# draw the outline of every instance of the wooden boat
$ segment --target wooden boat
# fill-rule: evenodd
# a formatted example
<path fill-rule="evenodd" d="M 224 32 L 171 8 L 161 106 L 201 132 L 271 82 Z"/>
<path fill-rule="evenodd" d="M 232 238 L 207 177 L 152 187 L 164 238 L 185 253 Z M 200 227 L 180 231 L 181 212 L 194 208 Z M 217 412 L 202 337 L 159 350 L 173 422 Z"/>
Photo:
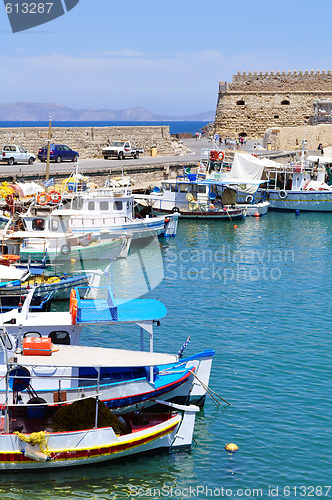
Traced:
<path fill-rule="evenodd" d="M 255 158 L 254 156 L 237 153 L 234 159 L 234 163 L 252 172 L 261 169 L 261 180 L 264 181 L 258 190 L 255 197 L 257 202 L 263 201 L 268 201 L 271 209 L 276 210 L 328 211 L 332 211 L 332 186 L 329 184 L 332 180 L 331 176 L 328 172 L 332 164 L 332 157 L 307 156 L 306 162 L 303 161 L 298 164 L 280 164 L 265 158 Z M 244 201 L 250 193 L 246 190 L 242 190 L 239 194 L 239 200 Z"/>
<path fill-rule="evenodd" d="M 34 295 L 32 291 L 20 310 L 12 310 L 2 315 L 6 332 L 14 339 L 10 343 L 12 347 L 11 356 L 15 353 L 16 345 L 20 345 L 27 337 L 39 337 L 46 340 L 51 340 L 62 353 L 65 347 L 78 346 L 83 328 L 88 325 L 122 325 L 130 323 L 138 325 L 140 330 L 140 351 L 120 351 L 116 349 L 107 349 L 99 348 L 98 357 L 103 356 L 103 371 L 101 375 L 105 384 L 110 384 L 105 390 L 119 391 L 118 383 L 127 382 L 126 396 L 121 399 L 121 394 L 113 392 L 111 397 L 118 400 L 117 405 L 120 410 L 134 404 L 142 404 L 149 397 L 157 397 L 182 403 L 188 402 L 204 406 L 214 351 L 209 349 L 183 359 L 181 349 L 177 355 L 160 356 L 153 352 L 153 325 L 166 315 L 166 307 L 158 301 L 150 299 L 115 300 L 109 287 L 100 287 L 92 293 L 87 287 L 75 288 L 68 311 L 46 312 L 30 312 L 28 299 Z M 85 350 L 80 345 L 78 352 L 70 355 L 67 359 L 69 374 L 75 369 L 79 370 L 81 364 L 74 359 L 81 360 Z M 91 391 L 94 391 L 98 377 L 92 370 L 86 374 L 81 371 L 81 379 L 86 375 L 91 382 Z M 144 332 L 149 335 L 149 353 L 144 351 Z M 53 378 L 52 392 L 58 389 L 58 379 Z M 37 390 L 49 390 L 49 385 L 44 385 Z M 23 357 L 21 366 L 26 366 L 25 361 Z M 54 370 L 48 367 L 49 373 L 53 374 Z M 4 366 L 4 360 L 0 360 L 0 365 Z M 60 355 L 54 352 L 54 359 Z M 43 363 L 52 363 L 52 359 Z M 84 383 L 79 384 L 81 390 Z M 46 382 L 50 385 L 50 378 Z M 78 390 L 76 385 L 74 392 Z"/>
<path fill-rule="evenodd" d="M 91 261 L 101 260 L 109 262 L 117 258 L 127 256 L 131 239 L 124 235 L 116 237 L 105 237 L 101 234 L 92 236 L 92 233 L 78 233 L 74 235 L 69 227 L 70 216 L 59 211 L 58 215 L 50 214 L 45 217 L 31 217 L 23 214 L 20 220 L 20 229 L 10 224 L 2 231 L 2 247 L 9 249 L 11 254 L 19 254 L 21 259 L 43 262 L 46 253 L 47 259 L 53 267 L 57 264 L 70 263 L 73 258 L 79 262 L 82 270 L 88 268 Z"/>
<path fill-rule="evenodd" d="M 2 406 L 2 415 L 0 419 L 0 470 L 18 470 L 48 468 L 89 464 L 109 460 L 156 449 L 170 450 L 179 447 L 190 447 L 194 428 L 195 414 L 200 408 L 193 406 L 181 406 L 157 400 L 158 404 L 166 405 L 172 409 L 167 413 L 150 415 L 146 414 L 132 413 L 119 418 L 111 414 L 108 408 L 100 400 L 101 394 L 97 391 L 94 398 L 82 396 L 70 405 L 60 399 L 51 405 L 36 397 L 27 403 L 17 396 L 24 383 L 24 375 L 20 374 L 22 360 L 15 356 L 10 358 L 5 353 L 7 373 L 5 390 L 6 398 Z M 44 376 L 45 364 L 39 362 L 46 357 L 40 355 L 38 363 L 32 355 L 30 365 L 35 368 L 36 378 Z M 90 358 L 87 364 L 81 361 L 81 365 L 87 368 L 93 366 L 98 372 L 102 367 L 101 363 Z M 16 380 L 12 395 L 9 391 L 9 384 Z M 8 342 L 7 334 L 2 334 L 3 346 Z M 183 410 L 183 414 L 171 412 L 175 409 Z M 62 369 L 54 359 L 53 364 Z M 66 363 L 62 368 L 66 369 Z"/>
<path fill-rule="evenodd" d="M 93 464 L 154 450 L 172 451 L 181 448 L 190 448 L 194 429 L 196 407 L 188 406 L 184 411 L 183 417 L 180 413 L 172 413 L 157 415 L 135 415 L 126 418 L 125 422 L 128 428 L 128 433 L 121 435 L 116 434 L 112 426 L 88 429 L 81 429 L 69 432 L 54 432 L 50 426 L 45 432 L 44 425 L 34 427 L 26 432 L 14 431 L 0 433 L 0 469 L 11 471 L 33 469 L 48 469 Z M 28 422 L 19 419 L 18 424 Z"/>
<path fill-rule="evenodd" d="M 139 218 L 135 217 L 134 210 L 134 197 L 128 188 L 119 189 L 107 188 L 103 188 L 81 192 L 71 193 L 62 196 L 61 208 L 57 208 L 51 207 L 53 215 L 69 216 L 69 229 L 74 233 L 90 233 L 94 236 L 100 236 L 101 233 L 104 238 L 120 237 L 124 235 L 128 236 L 133 240 L 138 240 L 142 238 L 149 238 L 157 236 L 175 236 L 177 228 L 172 219 L 163 216 L 153 217 L 149 215 L 147 217 Z M 24 219 L 28 229 L 31 230 L 33 226 L 33 220 L 42 214 L 46 208 L 37 203 L 30 208 Z M 177 221 L 177 216 L 174 216 L 174 220 Z"/>
<path fill-rule="evenodd" d="M 181 218 L 200 219 L 212 219 L 230 221 L 244 218 L 246 214 L 246 207 L 236 206 L 228 203 L 221 198 L 217 201 L 216 196 L 216 184 L 202 178 L 194 174 L 186 174 L 179 176 L 175 179 L 170 179 L 161 183 L 162 188 L 159 193 L 152 193 L 149 195 L 135 195 L 135 200 L 139 208 L 147 207 L 151 207 L 152 213 L 168 214 L 179 213 Z"/>

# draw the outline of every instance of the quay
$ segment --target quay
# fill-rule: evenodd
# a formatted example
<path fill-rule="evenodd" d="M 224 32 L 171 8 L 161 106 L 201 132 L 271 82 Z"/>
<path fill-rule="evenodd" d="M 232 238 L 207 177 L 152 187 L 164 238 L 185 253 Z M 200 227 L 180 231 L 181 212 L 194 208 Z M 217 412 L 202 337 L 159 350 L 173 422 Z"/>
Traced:
<path fill-rule="evenodd" d="M 118 178 L 123 175 L 131 177 L 135 181 L 135 185 L 149 184 L 181 174 L 184 168 L 196 168 L 200 160 L 202 148 L 213 149 L 214 143 L 204 137 L 200 140 L 192 139 L 182 139 L 182 145 L 188 150 L 187 154 L 175 155 L 143 156 L 137 159 L 132 158 L 121 160 L 116 159 L 86 158 L 79 160 L 79 172 L 97 184 L 102 185 L 109 178 Z M 6 163 L 0 164 L 0 182 L 23 181 L 32 181 L 43 183 L 45 179 L 46 169 L 46 164 L 37 160 L 33 165 L 19 164 L 10 166 Z M 258 156 L 263 155 L 277 160 L 295 158 L 299 151 L 270 151 L 255 148 L 255 143 L 262 144 L 262 140 L 249 140 L 243 150 Z M 59 163 L 50 163 L 49 177 L 54 178 L 56 184 L 71 175 L 76 168 L 74 163 L 66 161 Z M 222 143 L 219 147 L 224 150 L 232 157 L 237 150 Z"/>

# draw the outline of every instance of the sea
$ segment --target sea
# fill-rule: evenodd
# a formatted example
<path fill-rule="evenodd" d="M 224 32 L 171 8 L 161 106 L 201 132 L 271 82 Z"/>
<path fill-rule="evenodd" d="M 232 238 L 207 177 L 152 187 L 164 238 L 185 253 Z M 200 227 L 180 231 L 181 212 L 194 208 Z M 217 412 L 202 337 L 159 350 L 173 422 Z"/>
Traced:
<path fill-rule="evenodd" d="M 58 121 L 54 120 L 52 123 L 52 127 L 90 127 L 127 126 L 152 126 L 169 125 L 170 129 L 170 134 L 189 133 L 194 134 L 202 129 L 209 122 L 205 121 L 162 121 L 158 122 L 154 121 Z M 0 128 L 32 127 L 49 127 L 49 121 L 0 121 Z"/>
<path fill-rule="evenodd" d="M 127 259 L 114 262 L 110 279 L 116 296 L 144 296 L 162 301 L 167 306 L 167 314 L 154 329 L 155 351 L 176 353 L 190 336 L 185 354 L 190 355 L 207 348 L 215 350 L 209 387 L 222 398 L 219 405 L 210 397 L 196 419 L 193 445 L 190 451 L 150 453 L 90 466 L 46 472 L 0 473 L 0 495 L 2 499 L 33 500 L 64 499 L 68 500 L 163 499 L 261 498 L 265 499 L 332 498 L 332 340 L 331 329 L 332 213 L 271 212 L 261 218 L 247 218 L 241 221 L 212 221 L 180 220 L 176 237 L 153 242 L 153 247 L 140 248 L 132 252 Z M 97 327 L 84 330 L 82 344 L 139 349 L 139 333 L 136 327 Z M 239 448 L 234 454 L 225 450 L 226 443 L 235 443 Z"/>

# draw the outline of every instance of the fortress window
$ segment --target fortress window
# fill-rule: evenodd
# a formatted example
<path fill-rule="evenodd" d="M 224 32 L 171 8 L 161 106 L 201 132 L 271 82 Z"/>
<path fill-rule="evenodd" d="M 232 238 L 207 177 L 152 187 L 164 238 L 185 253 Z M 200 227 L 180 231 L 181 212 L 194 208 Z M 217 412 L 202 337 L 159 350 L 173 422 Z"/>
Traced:
<path fill-rule="evenodd" d="M 240 100 L 236 102 L 236 105 L 245 105 L 245 104 L 244 100 Z"/>
<path fill-rule="evenodd" d="M 283 100 L 281 103 L 281 105 L 290 105 L 290 101 L 288 100 Z"/>
<path fill-rule="evenodd" d="M 279 117 L 279 115 L 274 115 L 274 119 L 278 119 Z"/>

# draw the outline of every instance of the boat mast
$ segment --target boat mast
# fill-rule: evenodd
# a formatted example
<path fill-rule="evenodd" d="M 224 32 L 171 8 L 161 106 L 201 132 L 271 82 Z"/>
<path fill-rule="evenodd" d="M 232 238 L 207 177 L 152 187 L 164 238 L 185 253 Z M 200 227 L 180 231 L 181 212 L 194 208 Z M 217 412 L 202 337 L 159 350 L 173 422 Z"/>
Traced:
<path fill-rule="evenodd" d="M 50 158 L 50 153 L 51 135 L 51 118 L 50 116 L 49 123 L 48 133 L 47 150 L 46 169 L 46 176 L 45 180 L 48 181 L 49 179 Z M 46 193 L 48 191 L 48 187 L 46 184 L 45 189 Z"/>

